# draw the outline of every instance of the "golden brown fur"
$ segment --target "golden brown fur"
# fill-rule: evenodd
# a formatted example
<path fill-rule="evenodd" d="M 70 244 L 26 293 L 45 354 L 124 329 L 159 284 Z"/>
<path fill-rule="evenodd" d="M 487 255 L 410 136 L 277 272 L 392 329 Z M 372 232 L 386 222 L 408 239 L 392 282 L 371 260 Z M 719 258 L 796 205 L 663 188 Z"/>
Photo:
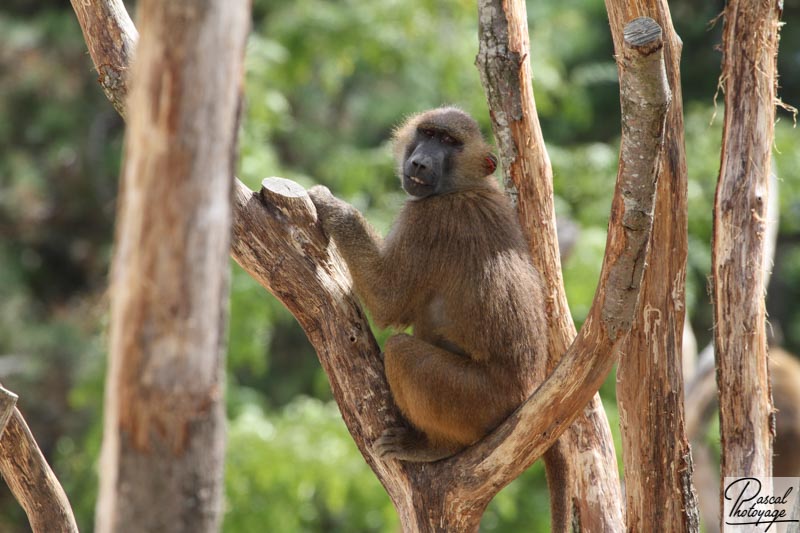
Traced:
<path fill-rule="evenodd" d="M 779 477 L 795 477 L 800 476 L 800 363 L 796 357 L 778 347 L 769 347 L 769 362 L 773 402 L 777 411 L 776 416 L 776 433 L 773 445 L 773 475 Z"/>
<path fill-rule="evenodd" d="M 532 391 L 540 376 L 547 343 L 542 307 L 543 298 L 540 277 L 531 264 L 527 248 L 510 202 L 489 175 L 495 162 L 473 119 L 459 110 L 444 107 L 411 117 L 395 134 L 395 150 L 402 178 L 404 163 L 422 128 L 431 128 L 462 143 L 446 153 L 453 155 L 444 167 L 449 169 L 436 195 L 409 199 L 385 240 L 381 239 L 354 208 L 330 195 L 326 188 L 316 187 L 309 192 L 325 229 L 336 243 L 350 269 L 356 291 L 379 326 L 402 329 L 413 325 L 413 336 L 401 334 L 390 337 L 385 346 L 385 372 L 396 403 L 418 433 L 396 428 L 387 431 L 374 445 L 382 456 L 419 461 L 437 460 L 479 440 L 511 413 Z"/>

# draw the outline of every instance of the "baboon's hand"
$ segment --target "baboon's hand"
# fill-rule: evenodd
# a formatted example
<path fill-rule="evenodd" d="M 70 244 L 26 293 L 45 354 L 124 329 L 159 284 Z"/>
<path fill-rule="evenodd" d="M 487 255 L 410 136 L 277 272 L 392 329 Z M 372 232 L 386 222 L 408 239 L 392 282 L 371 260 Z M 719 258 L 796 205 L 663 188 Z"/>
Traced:
<path fill-rule="evenodd" d="M 307 190 L 310 198 L 317 208 L 318 211 L 327 204 L 332 203 L 335 199 L 329 189 L 323 185 L 316 185 Z"/>
<path fill-rule="evenodd" d="M 342 229 L 345 229 L 351 222 L 355 214 L 355 208 L 343 201 L 333 196 L 327 187 L 320 185 L 316 185 L 308 190 L 308 195 L 316 208 L 319 219 L 325 232 L 336 239 Z"/>

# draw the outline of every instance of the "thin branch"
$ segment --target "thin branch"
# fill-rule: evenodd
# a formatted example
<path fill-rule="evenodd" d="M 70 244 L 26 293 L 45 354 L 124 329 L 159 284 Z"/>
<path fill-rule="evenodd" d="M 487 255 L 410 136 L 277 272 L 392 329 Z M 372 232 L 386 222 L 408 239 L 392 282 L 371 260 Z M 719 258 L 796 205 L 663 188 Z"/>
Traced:
<path fill-rule="evenodd" d="M 2 440 L 3 433 L 12 415 L 19 396 L 0 385 L 0 440 Z"/>
<path fill-rule="evenodd" d="M 128 70 L 138 37 L 138 33 L 126 10 L 122 0 L 89 1 L 81 0 L 70 0 L 78 19 L 91 56 L 98 73 L 98 80 L 106 95 L 120 115 L 124 117 L 128 86 Z"/>
<path fill-rule="evenodd" d="M 0 472 L 17 500 L 26 512 L 29 522 L 34 533 L 77 533 L 78 529 L 67 497 L 36 442 L 20 411 L 14 407 L 5 429 L 0 438 Z M 3 392 L 3 405 L 7 407 L 16 401 L 16 396 L 1 388 Z"/>

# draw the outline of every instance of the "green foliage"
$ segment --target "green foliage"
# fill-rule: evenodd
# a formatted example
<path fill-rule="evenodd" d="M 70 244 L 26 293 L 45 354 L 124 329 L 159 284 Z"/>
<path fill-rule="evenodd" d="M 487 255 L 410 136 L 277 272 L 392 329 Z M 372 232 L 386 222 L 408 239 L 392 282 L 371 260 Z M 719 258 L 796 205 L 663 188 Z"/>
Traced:
<path fill-rule="evenodd" d="M 484 107 L 481 87 L 473 67 L 465 70 L 478 50 L 472 2 L 449 0 L 445 2 L 419 2 L 412 11 L 399 1 L 361 3 L 353 1 L 333 3 L 322 0 L 303 0 L 289 3 L 256 2 L 256 12 L 264 11 L 265 16 L 255 22 L 255 32 L 248 46 L 247 108 L 242 145 L 242 169 L 245 181 L 253 185 L 267 168 L 308 185 L 315 182 L 324 183 L 362 208 L 383 210 L 396 203 L 396 182 L 385 140 L 400 116 L 449 101 L 476 112 Z M 273 164 L 264 146 L 271 143 L 286 168 Z M 442 48 L 440 53 L 420 57 L 421 52 Z M 486 110 L 482 114 L 486 126 Z"/>
<path fill-rule="evenodd" d="M 249 405 L 230 421 L 226 477 L 225 532 L 261 531 L 266 523 L 274 531 L 390 532 L 398 530 L 397 516 L 384 490 L 361 456 L 342 422 L 336 405 L 305 397 L 299 397 L 275 413 L 267 413 L 254 405 Z M 548 531 L 548 494 L 543 490 L 544 470 L 538 463 L 501 492 L 490 505 L 480 527 L 486 531 Z"/>
<path fill-rule="evenodd" d="M 481 521 L 481 531 L 515 532 L 513 531 L 545 532 L 549 531 L 550 520 L 549 513 L 549 495 L 544 488 L 546 483 L 545 478 L 544 468 L 541 462 L 537 462 L 505 488 L 492 500 Z"/>
<path fill-rule="evenodd" d="M 226 478 L 226 507 L 224 531 L 229 532 L 270 530 L 275 531 L 316 531 L 339 532 L 396 531 L 397 517 L 385 492 L 360 455 L 342 422 L 335 405 L 310 398 L 299 397 L 274 414 L 267 414 L 253 404 L 247 407 L 230 422 Z"/>

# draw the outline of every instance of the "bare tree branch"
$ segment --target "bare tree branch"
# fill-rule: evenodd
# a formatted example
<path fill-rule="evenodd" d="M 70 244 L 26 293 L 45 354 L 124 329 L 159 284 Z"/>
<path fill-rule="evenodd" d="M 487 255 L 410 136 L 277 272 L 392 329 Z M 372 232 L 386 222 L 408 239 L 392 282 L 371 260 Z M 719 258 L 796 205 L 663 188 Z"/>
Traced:
<path fill-rule="evenodd" d="M 91 57 L 98 73 L 98 81 L 115 109 L 124 117 L 128 86 L 128 70 L 138 37 L 138 33 L 126 10 L 122 0 L 89 1 L 81 0 L 70 0 L 81 26 Z"/>
<path fill-rule="evenodd" d="M 698 526 L 696 497 L 692 485 L 692 465 L 689 445 L 684 428 L 681 350 L 684 316 L 684 295 L 687 252 L 687 185 L 679 63 L 681 43 L 673 28 L 667 0 L 605 0 L 617 56 L 623 51 L 623 25 L 633 17 L 650 16 L 664 29 L 664 54 L 669 85 L 673 94 L 673 101 L 667 117 L 663 156 L 660 161 L 659 178 L 652 249 L 643 283 L 641 301 L 632 332 L 622 350 L 617 376 L 617 395 L 623 439 L 623 456 L 625 465 L 626 515 L 628 532 L 656 529 L 667 531 L 696 531 Z M 625 65 L 618 65 L 622 74 Z"/>
<path fill-rule="evenodd" d="M 400 415 L 393 403 L 385 377 L 379 348 L 353 291 L 347 267 L 318 225 L 316 212 L 304 189 L 295 183 L 281 178 L 264 179 L 260 193 L 254 193 L 237 179 L 234 200 L 232 256 L 245 270 L 285 304 L 298 320 L 309 338 L 330 381 L 332 390 L 346 424 L 360 450 L 397 504 L 408 492 L 408 469 L 396 461 L 385 462 L 376 460 L 368 446 L 387 427 L 399 425 Z"/>
<path fill-rule="evenodd" d="M 16 395 L 0 387 L 0 396 L 3 407 L 0 419 L 5 418 L 0 428 L 5 424 L 5 431 L 0 431 L 0 472 L 17 500 L 26 512 L 29 522 L 34 533 L 77 533 L 78 529 L 68 499 L 61 486 L 38 446 L 22 415 L 14 406 Z"/>
<path fill-rule="evenodd" d="M 479 36 L 480 48 L 476 61 L 491 110 L 492 123 L 506 177 L 506 187 L 517 204 L 520 222 L 527 237 L 533 260 L 551 292 L 547 297 L 545 312 L 549 328 L 548 373 L 552 370 L 575 338 L 576 331 L 567 302 L 562 276 L 553 197 L 552 170 L 539 122 L 532 88 L 526 7 L 524 1 L 480 0 L 479 5 Z M 553 531 L 563 531 L 572 525 L 590 530 L 620 529 L 623 523 L 621 508 L 617 503 L 621 497 L 613 443 L 607 418 L 598 394 L 594 397 L 575 424 L 544 456 L 551 501 L 552 527 Z"/>
<path fill-rule="evenodd" d="M 720 174 L 715 197 L 712 270 L 717 376 L 720 394 L 720 428 L 722 444 L 722 476 L 771 476 L 774 415 L 768 374 L 764 286 L 764 255 L 770 155 L 773 141 L 777 79 L 776 64 L 781 3 L 753 0 L 731 0 L 726 5 L 723 44 L 722 78 L 725 91 L 725 111 Z"/>

